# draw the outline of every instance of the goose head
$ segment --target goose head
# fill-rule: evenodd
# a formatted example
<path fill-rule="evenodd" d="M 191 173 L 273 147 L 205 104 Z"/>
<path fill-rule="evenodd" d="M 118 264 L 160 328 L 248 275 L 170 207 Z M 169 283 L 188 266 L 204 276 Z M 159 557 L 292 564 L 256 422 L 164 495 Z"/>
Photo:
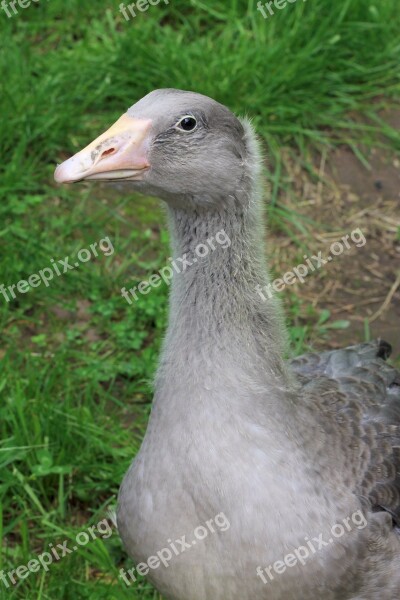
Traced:
<path fill-rule="evenodd" d="M 162 89 L 151 92 L 131 107 L 111 127 L 82 150 L 58 166 L 55 172 L 55 180 L 63 184 L 86 180 L 109 181 L 127 181 L 137 190 L 145 194 L 157 196 L 172 204 L 208 206 L 219 203 L 223 199 L 236 194 L 243 185 L 248 157 L 245 126 L 229 109 L 210 98 L 193 92 L 169 89 Z"/>

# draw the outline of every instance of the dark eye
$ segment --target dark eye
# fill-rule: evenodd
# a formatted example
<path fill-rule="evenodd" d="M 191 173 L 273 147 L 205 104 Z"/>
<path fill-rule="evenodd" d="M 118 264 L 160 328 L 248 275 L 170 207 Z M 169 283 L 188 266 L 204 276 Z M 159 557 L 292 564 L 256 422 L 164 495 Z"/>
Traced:
<path fill-rule="evenodd" d="M 197 123 L 196 119 L 192 116 L 185 116 L 181 118 L 177 124 L 177 127 L 185 131 L 191 131 L 195 129 L 197 125 Z"/>

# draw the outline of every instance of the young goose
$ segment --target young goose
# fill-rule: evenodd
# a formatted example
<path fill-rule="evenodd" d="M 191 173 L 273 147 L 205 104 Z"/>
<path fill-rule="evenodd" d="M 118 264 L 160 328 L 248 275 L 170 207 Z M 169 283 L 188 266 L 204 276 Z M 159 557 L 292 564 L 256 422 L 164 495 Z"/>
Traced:
<path fill-rule="evenodd" d="M 221 232 L 230 243 L 211 251 L 174 277 L 171 292 L 169 324 L 156 380 L 152 412 L 140 452 L 126 474 L 119 495 L 118 525 L 125 547 L 138 566 L 167 600 L 396 600 L 400 596 L 400 374 L 385 363 L 391 347 L 380 341 L 285 362 L 283 327 L 274 300 L 263 301 L 255 288 L 269 284 L 263 253 L 264 236 L 260 182 L 260 152 L 251 126 L 214 100 L 193 92 L 165 89 L 152 92 L 130 108 L 108 131 L 56 169 L 57 182 L 88 180 L 130 180 L 133 189 L 162 198 L 167 203 L 174 258 L 195 257 L 195 249 Z M 132 582 L 138 573 L 131 570 Z"/>

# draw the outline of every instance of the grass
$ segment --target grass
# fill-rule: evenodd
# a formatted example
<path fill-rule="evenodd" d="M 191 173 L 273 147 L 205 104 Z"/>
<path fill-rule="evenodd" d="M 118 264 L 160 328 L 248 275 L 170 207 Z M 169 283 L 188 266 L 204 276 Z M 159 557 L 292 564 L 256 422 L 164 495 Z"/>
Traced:
<path fill-rule="evenodd" d="M 363 160 L 361 148 L 373 143 L 400 151 L 400 135 L 382 122 L 381 110 L 399 98 L 400 14 L 394 2 L 383 0 L 375 5 L 358 0 L 329 3 L 323 0 L 298 1 L 265 21 L 252 3 L 241 0 L 205 2 L 176 0 L 154 7 L 126 23 L 113 0 L 84 3 L 77 0 L 42 0 L 9 19 L 1 12 L 1 112 L 0 245 L 2 257 L 0 283 L 11 285 L 49 265 L 50 259 L 63 259 L 109 235 L 116 251 L 109 258 L 102 255 L 54 280 L 48 288 L 40 286 L 8 303 L 0 295 L 1 344 L 0 413 L 0 529 L 3 547 L 0 568 L 8 571 L 28 562 L 51 544 L 69 539 L 104 517 L 105 508 L 114 502 L 121 478 L 139 445 L 149 409 L 151 382 L 166 316 L 167 289 L 161 286 L 132 307 L 119 296 L 122 285 L 139 282 L 164 264 L 169 254 L 162 209 L 155 200 L 84 185 L 68 188 L 56 187 L 52 178 L 55 163 L 72 154 L 108 126 L 136 100 L 154 88 L 171 87 L 196 90 L 212 96 L 238 112 L 250 114 L 272 157 L 268 174 L 272 185 L 271 220 L 290 235 L 301 225 L 297 215 L 279 205 L 279 192 L 286 183 L 279 152 L 282 145 L 298 148 L 306 162 L 312 153 L 339 143 L 351 146 Z M 96 540 L 51 567 L 50 572 L 40 571 L 8 589 L 0 582 L 0 599 L 154 599 L 159 597 L 145 581 L 128 590 L 117 578 L 119 567 L 129 565 L 116 536 Z M 310 328 L 296 322 L 298 308 L 293 297 L 290 333 L 298 353 L 309 344 Z M 329 334 L 328 315 L 313 315 L 314 331 Z"/>

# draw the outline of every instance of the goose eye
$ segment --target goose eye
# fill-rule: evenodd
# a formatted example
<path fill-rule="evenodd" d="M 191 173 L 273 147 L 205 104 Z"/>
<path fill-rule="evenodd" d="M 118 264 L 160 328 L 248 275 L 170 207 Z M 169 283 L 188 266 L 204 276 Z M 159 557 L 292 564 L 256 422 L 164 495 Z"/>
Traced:
<path fill-rule="evenodd" d="M 191 131 L 195 129 L 197 125 L 197 122 L 195 118 L 191 116 L 186 116 L 181 118 L 177 125 L 177 127 L 185 131 Z"/>

